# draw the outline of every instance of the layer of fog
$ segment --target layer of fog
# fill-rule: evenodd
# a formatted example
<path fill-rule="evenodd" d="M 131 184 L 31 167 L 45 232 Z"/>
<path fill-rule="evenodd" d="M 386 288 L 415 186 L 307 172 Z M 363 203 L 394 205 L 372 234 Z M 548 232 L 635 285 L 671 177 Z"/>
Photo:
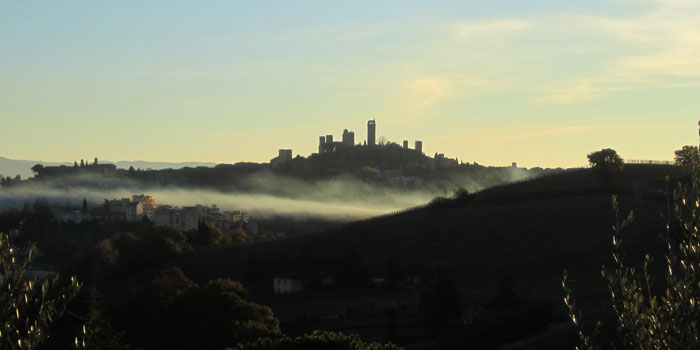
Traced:
<path fill-rule="evenodd" d="M 336 192 L 342 188 L 334 185 L 324 189 L 320 188 L 307 196 L 302 196 L 297 198 L 259 193 L 225 193 L 208 190 L 193 190 L 170 188 L 153 189 L 143 192 L 134 188 L 120 188 L 107 190 L 79 188 L 69 189 L 61 189 L 42 186 L 3 189 L 0 193 L 0 209 L 11 207 L 20 209 L 27 205 L 32 206 L 37 199 L 48 201 L 52 207 L 71 208 L 80 208 L 83 197 L 88 200 L 90 207 L 102 204 L 105 199 L 130 198 L 134 194 L 144 193 L 156 197 L 156 205 L 191 206 L 199 204 L 210 206 L 215 204 L 222 210 L 239 210 L 249 213 L 255 218 L 266 218 L 274 216 L 282 216 L 302 219 L 309 218 L 321 218 L 333 220 L 356 220 L 389 213 L 426 203 L 433 197 L 426 192 L 412 193 L 405 193 L 390 191 L 381 191 L 374 194 L 353 192 L 349 190 L 342 193 Z"/>
<path fill-rule="evenodd" d="M 87 199 L 91 207 L 102 204 L 105 199 L 130 198 L 134 194 L 147 194 L 155 197 L 157 205 L 190 206 L 200 204 L 209 206 L 216 205 L 222 210 L 238 210 L 249 213 L 255 218 L 266 218 L 274 216 L 282 216 L 302 219 L 309 218 L 320 218 L 334 220 L 356 220 L 390 213 L 425 204 L 436 196 L 449 195 L 455 187 L 463 187 L 472 192 L 482 189 L 485 183 L 491 183 L 495 180 L 500 183 L 518 181 L 533 175 L 521 169 L 501 169 L 497 175 L 500 179 L 475 178 L 468 176 L 460 176 L 451 180 L 447 186 L 440 186 L 436 184 L 420 186 L 420 190 L 411 190 L 364 182 L 352 176 L 339 176 L 328 180 L 308 181 L 266 173 L 258 173 L 248 176 L 244 182 L 247 188 L 254 188 L 253 192 L 223 192 L 211 190 L 188 189 L 168 187 L 148 187 L 127 179 L 96 177 L 82 175 L 73 177 L 72 181 L 62 180 L 50 183 L 42 182 L 29 183 L 22 186 L 0 189 L 0 210 L 9 207 L 21 208 L 26 205 L 32 205 L 36 199 L 46 199 L 52 207 L 80 208 L 83 197 Z"/>

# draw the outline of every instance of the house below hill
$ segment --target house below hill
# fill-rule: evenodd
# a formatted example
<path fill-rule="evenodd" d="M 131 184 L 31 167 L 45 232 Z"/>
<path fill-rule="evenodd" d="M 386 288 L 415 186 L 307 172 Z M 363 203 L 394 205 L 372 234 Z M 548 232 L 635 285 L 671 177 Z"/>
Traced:
<path fill-rule="evenodd" d="M 273 277 L 273 289 L 275 294 L 287 294 L 294 293 L 303 292 L 304 288 L 304 279 L 298 276 L 288 275 L 281 276 Z"/>

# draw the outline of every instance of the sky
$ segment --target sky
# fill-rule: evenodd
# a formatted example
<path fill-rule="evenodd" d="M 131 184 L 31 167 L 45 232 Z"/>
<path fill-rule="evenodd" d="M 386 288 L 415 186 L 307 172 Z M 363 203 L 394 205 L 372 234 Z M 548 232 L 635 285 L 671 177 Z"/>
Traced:
<path fill-rule="evenodd" d="M 586 153 L 612 147 L 625 159 L 672 160 L 674 150 L 699 141 L 694 127 L 700 116 L 700 1 L 677 0 L 499 1 L 299 1 L 0 1 L 0 157 L 61 162 L 83 159 L 220 162 L 269 161 L 283 147 L 305 157 L 318 150 L 318 136 L 332 134 L 339 140 L 344 128 L 355 132 L 356 143 L 365 141 L 367 120 L 376 119 L 378 136 L 394 142 L 422 140 L 425 154 L 441 153 L 461 161 L 500 166 L 515 162 L 524 167 L 573 167 L 586 165 Z"/>

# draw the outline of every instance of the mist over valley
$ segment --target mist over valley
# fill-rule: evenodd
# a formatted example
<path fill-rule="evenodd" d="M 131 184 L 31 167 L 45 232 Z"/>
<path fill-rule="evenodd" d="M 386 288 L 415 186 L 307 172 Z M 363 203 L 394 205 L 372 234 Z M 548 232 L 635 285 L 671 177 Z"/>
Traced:
<path fill-rule="evenodd" d="M 105 199 L 126 198 L 142 193 L 154 196 L 158 203 L 176 206 L 216 205 L 225 210 L 242 210 L 260 218 L 279 216 L 302 219 L 311 218 L 344 221 L 362 219 L 391 213 L 426 204 L 436 197 L 451 196 L 460 188 L 472 193 L 489 187 L 520 181 L 563 170 L 527 169 L 515 167 L 489 167 L 473 164 L 459 164 L 454 160 L 427 157 L 414 151 L 388 145 L 371 150 L 362 147 L 340 148 L 334 152 L 302 158 L 291 159 L 280 166 L 256 163 L 222 164 L 212 167 L 184 167 L 180 169 L 147 170 L 131 168 L 120 168 L 109 163 L 99 163 L 52 166 L 34 165 L 35 175 L 24 181 L 12 182 L 0 192 L 0 208 L 21 208 L 37 199 L 44 199 L 53 206 L 77 208 L 85 197 L 93 206 L 100 205 Z"/>

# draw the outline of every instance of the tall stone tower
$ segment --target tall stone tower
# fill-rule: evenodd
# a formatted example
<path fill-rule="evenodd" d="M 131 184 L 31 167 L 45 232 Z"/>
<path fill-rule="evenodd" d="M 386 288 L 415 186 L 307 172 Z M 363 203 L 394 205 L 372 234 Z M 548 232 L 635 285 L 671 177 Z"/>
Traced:
<path fill-rule="evenodd" d="M 319 139 L 319 154 L 324 153 L 325 151 L 325 136 L 320 136 Z"/>
<path fill-rule="evenodd" d="M 376 135 L 376 123 L 374 119 L 373 120 L 369 120 L 367 126 L 367 145 L 369 146 L 373 146 L 377 143 L 375 143 Z"/>

